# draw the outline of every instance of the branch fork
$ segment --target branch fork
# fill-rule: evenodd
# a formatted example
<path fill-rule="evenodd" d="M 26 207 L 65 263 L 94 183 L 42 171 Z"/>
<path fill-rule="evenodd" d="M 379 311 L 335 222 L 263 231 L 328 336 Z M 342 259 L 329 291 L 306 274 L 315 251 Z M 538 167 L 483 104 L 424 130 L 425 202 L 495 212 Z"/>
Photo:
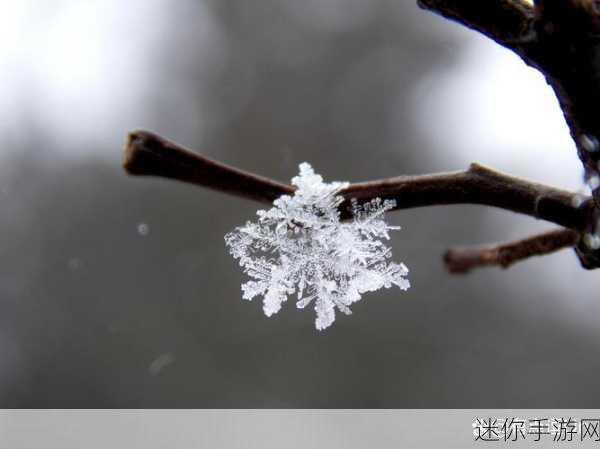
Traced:
<path fill-rule="evenodd" d="M 468 0 L 418 0 L 418 4 L 424 9 L 429 10 L 482 33 L 499 44 L 511 50 L 521 57 L 525 63 L 541 72 L 556 94 L 584 169 L 584 177 L 592 191 L 593 203 L 588 205 L 590 209 L 585 233 L 599 233 L 595 225 L 600 207 L 600 122 L 597 118 L 600 101 L 600 2 L 596 0 L 534 0 L 533 5 L 523 0 L 489 0 L 484 2 Z M 600 253 L 597 248 L 589 247 L 582 238 L 577 246 L 577 254 L 583 266 L 590 269 L 600 267 Z"/>
<path fill-rule="evenodd" d="M 560 226 L 555 230 L 514 242 L 449 250 L 444 257 L 448 270 L 455 273 L 464 273 L 481 266 L 500 266 L 505 268 L 520 260 L 553 252 L 563 248 L 574 247 L 583 267 L 590 269 L 600 267 L 600 249 L 589 244 L 590 236 L 599 236 L 600 202 L 600 122 L 597 118 L 600 101 L 600 0 L 535 0 L 533 5 L 523 0 L 416 0 L 420 6 L 476 30 L 516 53 L 528 64 L 541 72 L 556 94 L 575 143 L 593 194 L 591 198 L 500 173 L 474 163 L 465 171 L 393 178 L 352 184 L 339 193 L 346 199 L 340 207 L 343 216 L 350 217 L 349 200 L 368 201 L 376 197 L 396 200 L 397 209 L 453 204 L 478 204 L 500 208 L 550 222 Z M 129 135 L 125 150 L 124 168 L 130 174 L 164 177 L 198 185 L 263 203 L 272 203 L 277 197 L 295 192 L 292 186 L 246 172 L 206 158 L 148 131 L 135 131 Z"/>

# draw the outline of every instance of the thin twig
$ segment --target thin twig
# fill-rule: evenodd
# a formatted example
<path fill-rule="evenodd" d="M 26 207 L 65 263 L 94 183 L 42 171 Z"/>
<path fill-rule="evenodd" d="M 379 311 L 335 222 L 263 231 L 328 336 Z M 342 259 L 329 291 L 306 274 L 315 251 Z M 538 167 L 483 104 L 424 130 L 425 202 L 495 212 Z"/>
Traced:
<path fill-rule="evenodd" d="M 237 196 L 265 203 L 269 203 L 284 194 L 292 194 L 294 190 L 291 186 L 234 168 L 202 156 L 155 134 L 145 131 L 137 131 L 129 134 L 125 147 L 123 164 L 126 171 L 133 175 L 146 175 L 163 177 L 198 185 Z"/>
<path fill-rule="evenodd" d="M 466 171 L 426 175 L 396 177 L 377 181 L 354 183 L 339 193 L 348 201 L 342 207 L 342 212 L 348 214 L 350 199 L 355 198 L 361 203 L 375 198 L 394 199 L 397 205 L 395 209 L 406 209 L 433 205 L 476 204 L 492 206 L 542 219 L 575 230 L 583 230 L 588 220 L 587 202 L 582 207 L 576 194 L 503 174 L 473 163 Z M 293 193 L 294 187 L 246 172 L 206 158 L 152 133 L 145 131 L 136 131 L 129 135 L 125 150 L 124 168 L 131 174 L 165 177 L 190 183 L 269 204 L 279 196 Z"/>
<path fill-rule="evenodd" d="M 450 249 L 444 254 L 444 261 L 447 269 L 452 273 L 466 273 L 474 269 L 489 266 L 499 266 L 503 268 L 507 268 L 517 262 L 536 256 L 543 256 L 567 248 L 572 248 L 579 242 L 580 234 L 572 230 L 566 229 L 557 229 L 517 241 L 491 245 L 476 246 Z"/>

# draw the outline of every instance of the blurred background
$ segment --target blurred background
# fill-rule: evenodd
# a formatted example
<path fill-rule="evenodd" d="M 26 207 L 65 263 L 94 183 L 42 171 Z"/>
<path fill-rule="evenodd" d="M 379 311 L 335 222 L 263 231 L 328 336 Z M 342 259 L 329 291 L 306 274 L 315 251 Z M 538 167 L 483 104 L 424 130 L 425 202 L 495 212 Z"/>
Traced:
<path fill-rule="evenodd" d="M 147 128 L 220 161 L 287 182 L 302 161 L 309 161 L 325 179 L 355 181 L 464 168 L 472 161 L 569 189 L 583 189 L 580 165 L 556 101 L 541 77 L 504 49 L 465 29 L 418 9 L 412 0 L 262 0 L 258 3 L 241 0 L 84 0 L 0 0 L 0 407 L 190 407 L 199 408 L 282 407 L 455 408 L 478 407 L 591 407 L 600 392 L 600 303 L 597 298 L 598 274 L 581 270 L 572 250 L 522 263 L 507 271 L 490 269 L 453 277 L 442 268 L 441 256 L 446 247 L 523 237 L 550 226 L 503 211 L 473 206 L 434 207 L 390 213 L 389 221 L 403 227 L 392 239 L 394 259 L 408 264 L 412 287 L 406 294 L 396 289 L 368 294 L 324 333 L 315 331 L 313 310 L 298 311 L 292 301 L 275 317 L 265 318 L 259 301 L 242 301 L 240 285 L 245 278 L 224 247 L 223 234 L 254 217 L 257 204 L 163 179 L 128 177 L 121 168 L 121 150 L 128 130 Z"/>

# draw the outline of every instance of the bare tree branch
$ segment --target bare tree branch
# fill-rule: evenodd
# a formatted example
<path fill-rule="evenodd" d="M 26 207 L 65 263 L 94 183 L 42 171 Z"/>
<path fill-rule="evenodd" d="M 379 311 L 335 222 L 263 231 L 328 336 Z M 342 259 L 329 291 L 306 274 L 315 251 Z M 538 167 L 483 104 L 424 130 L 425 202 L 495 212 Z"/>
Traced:
<path fill-rule="evenodd" d="M 466 273 L 474 269 L 489 266 L 499 266 L 503 268 L 507 268 L 517 262 L 536 256 L 543 256 L 567 248 L 571 248 L 579 242 L 580 233 L 567 229 L 557 229 L 521 240 L 493 245 L 487 245 L 459 248 L 453 248 L 447 251 L 444 256 L 444 261 L 448 270 L 452 273 Z"/>
<path fill-rule="evenodd" d="M 144 131 L 137 131 L 129 134 L 125 147 L 123 164 L 126 171 L 133 175 L 144 175 L 164 177 L 189 183 L 265 203 L 271 203 L 281 195 L 294 193 L 293 187 L 279 182 L 248 173 L 206 158 L 152 133 Z"/>
<path fill-rule="evenodd" d="M 369 182 L 354 183 L 339 193 L 348 200 L 342 207 L 343 212 L 348 213 L 349 200 L 355 198 L 361 203 L 377 197 L 396 200 L 396 210 L 436 205 L 463 204 L 478 204 L 492 206 L 538 218 L 576 230 L 583 230 L 588 222 L 588 201 L 582 205 L 578 195 L 573 193 L 503 174 L 477 164 L 472 164 L 467 171 L 413 176 L 404 176 Z M 152 133 L 145 131 L 137 131 L 130 134 L 125 149 L 124 167 L 129 174 L 165 177 L 194 184 L 265 203 L 270 203 L 279 196 L 293 193 L 293 187 L 234 168 L 206 158 Z"/>
<path fill-rule="evenodd" d="M 520 45 L 529 38 L 534 17 L 533 7 L 525 1 L 517 0 L 487 0 L 483 1 L 465 0 L 416 0 L 420 7 L 437 13 L 451 20 L 456 21 L 487 36 L 502 45 L 516 51 L 520 51 Z"/>
<path fill-rule="evenodd" d="M 600 175 L 600 122 L 596 119 L 600 95 L 600 72 L 597 62 L 600 58 L 600 6 L 595 0 L 537 0 L 534 8 L 518 0 L 490 0 L 483 2 L 464 0 L 417 0 L 420 6 L 449 18 L 478 31 L 517 53 L 528 64 L 538 69 L 554 89 L 582 161 L 588 178 Z M 595 189 L 594 196 L 600 206 L 600 189 Z"/>
<path fill-rule="evenodd" d="M 485 1 L 457 0 L 416 0 L 420 6 L 463 24 L 482 33 L 518 54 L 526 63 L 540 71 L 554 90 L 577 148 L 578 155 L 582 163 L 594 197 L 594 216 L 598 216 L 600 209 L 600 121 L 596 118 L 600 99 L 600 3 L 596 0 L 535 0 L 533 8 L 519 0 L 489 0 Z M 584 268 L 600 268 L 600 251 L 579 244 L 577 252 Z"/>
<path fill-rule="evenodd" d="M 398 209 L 450 204 L 480 204 L 501 208 L 558 224 L 571 230 L 559 230 L 511 243 L 476 248 L 452 250 L 445 256 L 449 269 L 455 272 L 465 272 L 477 266 L 492 265 L 506 266 L 530 256 L 544 254 L 569 246 L 574 246 L 583 266 L 590 269 L 600 267 L 600 251 L 585 244 L 585 239 L 579 239 L 581 233 L 598 233 L 596 224 L 600 218 L 600 122 L 596 117 L 600 101 L 600 0 L 534 0 L 534 7 L 523 0 L 417 0 L 419 5 L 482 33 L 518 54 L 528 64 L 540 70 L 556 93 L 585 169 L 586 178 L 596 180 L 592 185 L 594 199 L 587 198 L 579 199 L 579 195 L 506 175 L 473 163 L 466 171 L 416 176 L 405 176 L 383 180 L 352 184 L 340 193 L 348 200 L 342 206 L 342 215 L 349 216 L 348 202 L 352 197 L 364 202 L 376 197 L 396 200 Z M 130 135 L 126 146 L 124 166 L 130 174 L 160 176 L 196 184 L 235 195 L 267 203 L 284 194 L 290 194 L 295 190 L 292 186 L 245 172 L 203 157 L 149 132 L 137 131 Z"/>

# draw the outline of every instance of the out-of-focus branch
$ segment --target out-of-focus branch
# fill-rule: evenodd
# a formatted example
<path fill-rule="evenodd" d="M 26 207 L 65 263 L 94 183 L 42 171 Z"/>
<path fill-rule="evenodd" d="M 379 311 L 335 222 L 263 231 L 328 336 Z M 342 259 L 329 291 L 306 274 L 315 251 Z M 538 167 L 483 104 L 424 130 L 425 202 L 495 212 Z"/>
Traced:
<path fill-rule="evenodd" d="M 534 11 L 532 5 L 524 1 L 516 0 L 486 0 L 482 1 L 466 0 L 416 0 L 420 7 L 437 13 L 447 18 L 458 22 L 468 27 L 484 34 L 498 43 L 514 50 L 519 50 L 521 43 L 528 40 L 534 16 Z"/>
<path fill-rule="evenodd" d="M 573 248 L 579 241 L 581 236 L 578 232 L 568 229 L 557 229 L 520 240 L 506 243 L 458 248 L 453 248 L 447 251 L 444 256 L 444 261 L 447 268 L 451 273 L 467 273 L 476 268 L 495 266 L 507 268 L 517 262 L 536 256 L 543 256 L 567 248 Z"/>
<path fill-rule="evenodd" d="M 342 213 L 349 214 L 350 199 L 355 198 L 361 203 L 377 197 L 396 200 L 396 210 L 436 205 L 463 204 L 478 204 L 492 206 L 542 219 L 575 230 L 583 230 L 588 220 L 588 201 L 582 205 L 576 194 L 503 174 L 474 163 L 466 171 L 426 175 L 404 176 L 369 182 L 354 183 L 339 192 L 347 201 L 342 206 Z M 130 134 L 126 144 L 124 163 L 125 170 L 130 174 L 165 177 L 190 183 L 269 204 L 279 196 L 293 193 L 294 187 L 231 167 L 204 157 L 150 132 L 137 131 Z"/>

